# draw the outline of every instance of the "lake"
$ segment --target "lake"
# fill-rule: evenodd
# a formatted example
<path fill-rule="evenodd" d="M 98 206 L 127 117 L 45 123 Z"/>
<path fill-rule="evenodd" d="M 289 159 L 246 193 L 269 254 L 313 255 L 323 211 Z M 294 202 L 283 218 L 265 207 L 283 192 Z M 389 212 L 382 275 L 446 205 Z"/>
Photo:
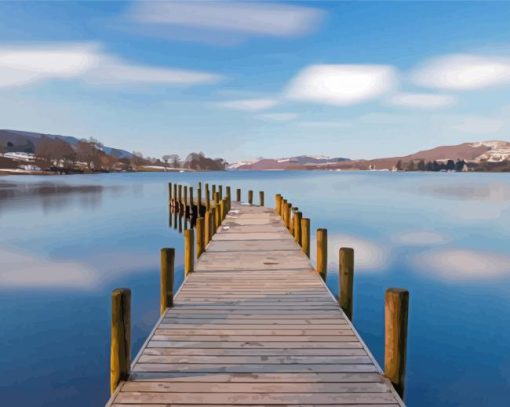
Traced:
<path fill-rule="evenodd" d="M 329 262 L 327 284 L 336 295 L 338 291 L 338 247 L 355 247 L 354 325 L 381 365 L 384 357 L 384 293 L 387 287 L 404 287 L 410 290 L 409 337 L 406 402 L 410 406 L 507 406 L 510 381 L 510 178 L 507 174 L 348 172 L 279 172 L 142 173 L 38 177 L 34 176 L 0 177 L 0 344 L 0 399 L 2 405 L 35 406 L 103 406 L 109 396 L 110 291 L 118 286 L 132 288 L 132 336 L 135 355 L 159 317 L 159 250 L 163 247 L 175 247 L 178 285 L 183 281 L 183 236 L 169 226 L 167 181 L 195 185 L 200 181 L 219 184 L 242 188 L 244 200 L 248 189 L 266 191 L 266 205 L 273 205 L 275 193 L 281 193 L 311 219 L 312 236 L 317 227 L 328 228 Z M 313 240 L 311 258 L 315 257 Z"/>

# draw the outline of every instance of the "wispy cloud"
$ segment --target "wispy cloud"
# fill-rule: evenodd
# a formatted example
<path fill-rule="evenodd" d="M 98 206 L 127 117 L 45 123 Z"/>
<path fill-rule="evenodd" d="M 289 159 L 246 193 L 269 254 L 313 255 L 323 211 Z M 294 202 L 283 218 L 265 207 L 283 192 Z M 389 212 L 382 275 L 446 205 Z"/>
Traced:
<path fill-rule="evenodd" d="M 434 109 L 448 107 L 453 105 L 456 103 L 456 99 L 450 95 L 433 94 L 423 93 L 398 93 L 387 99 L 386 103 L 390 105 L 409 108 L 430 109 Z"/>
<path fill-rule="evenodd" d="M 186 28 L 190 30 L 202 30 L 206 32 L 218 32 L 249 36 L 293 37 L 305 34 L 313 30 L 321 21 L 324 14 L 321 10 L 309 7 L 295 6 L 271 3 L 259 3 L 239 1 L 171 1 L 163 2 L 135 1 L 128 12 L 128 19 L 133 22 L 158 28 L 163 31 Z"/>
<path fill-rule="evenodd" d="M 401 245 L 410 246 L 424 246 L 436 244 L 441 244 L 446 243 L 449 239 L 441 234 L 436 232 L 426 231 L 405 231 L 397 234 L 392 237 L 393 241 Z"/>
<path fill-rule="evenodd" d="M 396 73 L 393 67 L 385 65 L 312 65 L 299 72 L 296 77 L 292 79 L 285 92 L 286 96 L 292 100 L 297 100 L 342 106 L 353 105 L 377 98 L 392 90 L 396 82 Z"/>
<path fill-rule="evenodd" d="M 236 110 L 247 111 L 251 111 L 255 112 L 269 109 L 276 106 L 280 103 L 277 99 L 269 98 L 253 98 L 249 99 L 243 99 L 231 100 L 223 102 L 218 103 L 217 105 L 225 108 Z"/>
<path fill-rule="evenodd" d="M 426 61 L 419 67 L 410 73 L 410 78 L 415 84 L 427 87 L 459 91 L 467 91 L 505 84 L 510 84 L 510 58 L 505 58 L 494 56 L 487 56 L 467 54 L 453 54 L 436 58 Z"/>
<path fill-rule="evenodd" d="M 24 86 L 47 80 L 58 79 L 62 80 L 74 78 L 97 84 L 149 85 L 154 84 L 187 86 L 216 83 L 223 78 L 219 75 L 199 71 L 150 66 L 131 63 L 118 57 L 104 52 L 98 44 L 70 43 L 72 44 L 64 44 L 31 45 L 0 48 L 0 87 Z"/>
<path fill-rule="evenodd" d="M 427 273 L 428 276 L 432 275 L 438 278 L 449 281 L 491 279 L 506 277 L 510 277 L 510 257 L 496 253 L 463 249 L 444 249 L 424 252 L 415 256 L 412 261 L 414 266 L 419 270 Z"/>
<path fill-rule="evenodd" d="M 274 122 L 287 122 L 295 120 L 299 116 L 295 113 L 287 112 L 281 112 L 279 113 L 267 113 L 258 115 L 257 117 L 265 121 Z"/>

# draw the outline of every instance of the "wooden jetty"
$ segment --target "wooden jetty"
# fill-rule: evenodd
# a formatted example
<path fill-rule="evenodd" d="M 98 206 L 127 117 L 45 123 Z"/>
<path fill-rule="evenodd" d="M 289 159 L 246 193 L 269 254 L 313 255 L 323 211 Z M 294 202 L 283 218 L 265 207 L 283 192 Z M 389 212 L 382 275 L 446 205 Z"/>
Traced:
<path fill-rule="evenodd" d="M 386 297 L 386 376 L 348 319 L 352 314 L 353 253 L 351 248 L 340 250 L 342 300 L 335 298 L 324 283 L 326 258 L 324 239 L 328 238 L 323 229 L 318 233 L 319 267 L 313 268 L 309 259 L 309 221 L 295 210 L 293 219 L 290 204 L 277 194 L 274 209 L 258 205 L 231 202 L 229 187 L 227 196 L 208 203 L 192 200 L 186 203 L 199 206 L 196 210 L 184 208 L 170 187 L 171 206 L 185 215 L 198 214 L 197 228 L 186 230 L 185 260 L 186 279 L 179 291 L 173 297 L 173 249 L 163 249 L 162 257 L 161 317 L 134 360 L 130 364 L 130 291 L 125 289 L 113 291 L 112 304 L 112 396 L 107 405 L 112 407 L 215 406 L 404 406 L 399 393 L 403 394 L 407 324 L 407 291 L 389 290 Z M 248 191 L 249 202 L 253 202 L 253 191 Z M 214 214 L 221 218 L 216 229 Z M 196 251 L 201 255 L 195 260 Z"/>

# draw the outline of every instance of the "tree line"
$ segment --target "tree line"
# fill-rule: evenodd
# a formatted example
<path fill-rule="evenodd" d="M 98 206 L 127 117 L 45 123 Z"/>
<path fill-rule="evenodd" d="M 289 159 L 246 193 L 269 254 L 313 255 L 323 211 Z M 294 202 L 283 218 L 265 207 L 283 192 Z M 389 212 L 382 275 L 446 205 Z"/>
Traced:
<path fill-rule="evenodd" d="M 395 164 L 395 169 L 399 171 L 431 171 L 435 172 L 442 171 L 466 171 L 468 168 L 466 161 L 460 159 L 455 161 L 450 159 L 445 161 L 427 161 L 423 160 L 413 160 L 406 162 L 400 160 Z"/>

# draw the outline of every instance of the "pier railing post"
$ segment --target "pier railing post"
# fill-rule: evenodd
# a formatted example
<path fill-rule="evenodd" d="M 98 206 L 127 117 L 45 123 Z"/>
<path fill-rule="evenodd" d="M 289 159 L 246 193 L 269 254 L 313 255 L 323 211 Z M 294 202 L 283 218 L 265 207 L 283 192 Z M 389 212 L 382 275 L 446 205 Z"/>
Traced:
<path fill-rule="evenodd" d="M 264 205 L 264 191 L 259 191 L 259 203 L 262 208 Z"/>
<path fill-rule="evenodd" d="M 253 192 L 254 191 L 250 190 L 248 192 L 248 202 L 251 206 L 253 203 Z"/>
<path fill-rule="evenodd" d="M 354 250 L 351 248 L 340 248 L 339 253 L 339 296 L 338 300 L 340 306 L 348 318 L 352 321 L 353 309 L 353 292 L 354 270 Z"/>
<path fill-rule="evenodd" d="M 110 389 L 112 395 L 120 382 L 126 380 L 130 374 L 131 354 L 131 290 L 126 288 L 119 288 L 112 291 L 112 310 L 111 333 L 110 378 Z"/>
<path fill-rule="evenodd" d="M 185 274 L 186 276 L 194 271 L 194 229 L 187 229 L 184 231 L 185 245 L 185 254 L 184 258 Z"/>
<path fill-rule="evenodd" d="M 405 386 L 406 355 L 407 349 L 408 313 L 409 297 L 409 293 L 406 289 L 391 288 L 385 291 L 385 367 L 384 371 L 385 375 L 392 383 L 398 394 L 403 398 Z"/>
<path fill-rule="evenodd" d="M 203 217 L 199 217 L 196 221 L 196 255 L 198 259 L 204 251 L 204 219 Z"/>
<path fill-rule="evenodd" d="M 236 190 L 236 200 L 237 202 L 241 202 L 241 190 L 242 189 L 238 188 Z"/>
<path fill-rule="evenodd" d="M 167 308 L 173 306 L 173 295 L 174 275 L 174 271 L 175 249 L 171 248 L 162 248 L 160 254 L 161 261 L 160 292 L 160 314 L 163 314 Z"/>
<path fill-rule="evenodd" d="M 206 248 L 210 241 L 211 235 L 211 221 L 210 216 L 211 218 L 211 212 L 210 210 L 206 210 L 204 216 L 204 248 L 205 246 Z"/>
<path fill-rule="evenodd" d="M 275 197 L 275 213 L 279 215 L 280 215 L 280 206 L 281 196 L 280 194 L 276 194 Z"/>
<path fill-rule="evenodd" d="M 301 221 L 301 243 L 302 251 L 308 256 L 306 257 L 310 257 L 310 219 L 308 218 L 302 218 Z"/>
<path fill-rule="evenodd" d="M 209 240 L 212 240 L 212 238 L 214 235 L 216 231 L 216 210 L 213 208 L 211 208 L 210 211 L 210 236 Z"/>
<path fill-rule="evenodd" d="M 316 237 L 317 243 L 317 255 L 316 262 L 317 272 L 320 274 L 324 281 L 326 281 L 327 271 L 327 229 L 317 229 Z"/>
<path fill-rule="evenodd" d="M 289 202 L 287 202 L 285 208 L 285 221 L 287 229 L 290 231 L 291 227 L 291 212 L 292 204 Z"/>
<path fill-rule="evenodd" d="M 302 244 L 301 223 L 302 217 L 302 213 L 298 211 L 294 214 L 294 225 L 293 229 L 294 239 L 300 246 Z"/>

